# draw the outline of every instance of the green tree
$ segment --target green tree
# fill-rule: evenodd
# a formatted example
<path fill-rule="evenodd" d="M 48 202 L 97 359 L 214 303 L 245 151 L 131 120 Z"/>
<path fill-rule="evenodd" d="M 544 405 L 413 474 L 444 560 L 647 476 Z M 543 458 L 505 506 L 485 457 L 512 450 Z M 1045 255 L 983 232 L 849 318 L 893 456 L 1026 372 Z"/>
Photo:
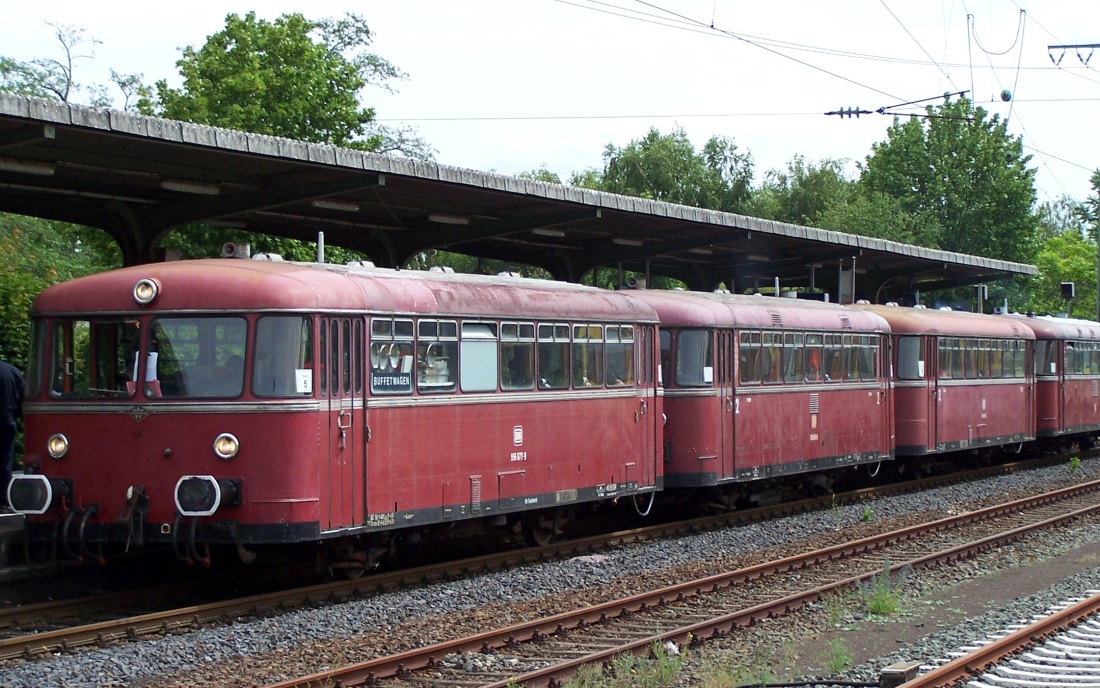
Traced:
<path fill-rule="evenodd" d="M 1030 300 L 1026 305 L 1027 309 L 1037 313 L 1053 314 L 1067 311 L 1071 317 L 1096 320 L 1097 286 L 1097 247 L 1094 241 L 1077 230 L 1073 229 L 1057 233 L 1045 240 L 1034 259 L 1040 273 L 1032 279 Z M 1062 282 L 1073 282 L 1075 286 L 1075 298 L 1068 304 L 1062 300 L 1060 286 Z"/>
<path fill-rule="evenodd" d="M 740 213 L 751 195 L 753 167 L 751 153 L 739 153 L 736 145 L 730 138 L 712 137 L 698 153 L 683 129 L 679 127 L 665 136 L 652 127 L 646 135 L 622 148 L 609 144 L 603 153 L 604 169 L 600 171 L 590 169 L 571 175 L 570 184 L 609 192 L 698 207 Z"/>
<path fill-rule="evenodd" d="M 753 215 L 784 222 L 808 226 L 819 226 L 817 218 L 831 206 L 843 204 L 852 193 L 855 182 L 845 175 L 843 161 L 824 160 L 816 164 L 808 163 L 798 154 L 788 165 L 786 171 L 771 170 L 766 174 L 759 188 L 754 191 L 749 209 Z"/>
<path fill-rule="evenodd" d="M 391 83 L 407 76 L 387 60 L 367 51 L 374 37 L 363 18 L 350 13 L 341 19 L 307 20 L 302 14 L 286 14 L 269 23 L 252 12 L 245 15 L 228 14 L 224 29 L 210 36 L 201 48 L 185 47 L 177 64 L 184 82 L 179 89 L 169 87 L 165 80 L 156 81 L 154 97 L 140 100 L 139 111 L 174 119 L 311 142 L 321 142 L 373 151 L 394 151 L 398 144 L 407 148 L 401 152 L 429 158 L 432 151 L 423 142 L 408 136 L 395 135 L 375 123 L 375 109 L 360 104 L 360 92 L 370 85 L 392 91 Z"/>
<path fill-rule="evenodd" d="M 369 86 L 392 92 L 391 83 L 407 77 L 391 63 L 367 50 L 374 38 L 364 19 L 351 13 L 340 19 L 307 20 L 302 14 L 286 14 L 269 23 L 252 12 L 245 15 L 229 14 L 223 29 L 209 37 L 201 48 L 185 47 L 177 64 L 184 82 L 180 88 L 170 88 L 164 79 L 156 83 L 154 96 L 139 99 L 138 109 L 145 114 L 310 142 L 319 142 L 382 153 L 398 152 L 415 157 L 431 159 L 433 150 L 410 129 L 390 129 L 377 125 L 374 108 L 362 106 L 359 94 Z M 295 260 L 312 260 L 316 253 L 315 244 L 196 225 L 176 229 L 162 240 L 161 247 L 178 249 L 185 258 L 217 255 L 222 245 L 229 241 L 251 243 L 255 252 L 273 252 Z M 358 254 L 331 247 L 325 253 L 331 261 L 363 257 Z"/>
<path fill-rule="evenodd" d="M 914 216 L 908 213 L 894 197 L 878 192 L 867 192 L 858 187 L 854 187 L 818 212 L 811 224 L 816 227 L 829 230 L 879 238 L 909 244 L 930 247 L 938 246 L 942 229 L 934 217 L 926 211 Z"/>
<path fill-rule="evenodd" d="M 81 84 L 76 79 L 77 63 L 82 60 L 93 59 L 95 55 L 94 48 L 100 41 L 79 28 L 46 22 L 54 30 L 55 36 L 62 49 L 59 58 L 38 58 L 28 61 L 21 61 L 0 55 L 0 91 L 35 97 L 59 100 L 63 102 L 85 104 L 95 107 L 111 107 L 113 103 L 106 86 L 99 84 Z M 132 105 L 131 99 L 148 92 L 140 74 L 124 75 L 111 70 L 111 80 L 122 92 L 125 98 L 123 108 L 129 110 Z"/>
<path fill-rule="evenodd" d="M 517 176 L 520 178 L 549 183 L 562 184 L 562 180 L 558 174 L 550 170 L 544 164 L 538 168 L 533 170 L 520 172 Z"/>
<path fill-rule="evenodd" d="M 1080 207 L 1079 212 L 1084 222 L 1091 227 L 1089 230 L 1092 237 L 1096 240 L 1100 231 L 1100 168 L 1091 176 L 1092 193 Z"/>
<path fill-rule="evenodd" d="M 121 254 L 113 240 L 102 231 L 63 223 L 0 213 L 0 357 L 22 368 L 28 351 L 29 322 L 27 316 L 37 295 L 49 285 L 121 265 Z"/>
<path fill-rule="evenodd" d="M 862 168 L 860 182 L 868 190 L 896 197 L 910 215 L 919 216 L 928 213 L 942 228 L 939 248 L 1011 261 L 1028 262 L 1035 256 L 1037 222 L 1032 209 L 1035 203 L 1034 170 L 1027 166 L 1031 156 L 1023 156 L 1022 139 L 1008 136 L 1006 125 L 995 115 L 990 119 L 982 108 L 974 108 L 968 99 L 952 101 L 946 97 L 942 105 L 927 108 L 924 118 L 896 119 L 888 131 L 887 140 L 874 145 Z"/>

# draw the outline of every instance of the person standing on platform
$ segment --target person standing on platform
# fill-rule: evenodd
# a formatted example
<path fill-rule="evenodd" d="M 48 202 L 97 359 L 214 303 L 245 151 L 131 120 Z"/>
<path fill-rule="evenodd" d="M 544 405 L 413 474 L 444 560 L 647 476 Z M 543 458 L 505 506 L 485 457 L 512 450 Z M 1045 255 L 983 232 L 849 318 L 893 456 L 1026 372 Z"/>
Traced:
<path fill-rule="evenodd" d="M 12 478 L 14 445 L 16 433 L 16 420 L 22 417 L 22 408 L 25 392 L 24 378 L 19 370 L 5 361 L 0 360 L 0 509 L 10 511 L 8 500 L 8 486 Z"/>

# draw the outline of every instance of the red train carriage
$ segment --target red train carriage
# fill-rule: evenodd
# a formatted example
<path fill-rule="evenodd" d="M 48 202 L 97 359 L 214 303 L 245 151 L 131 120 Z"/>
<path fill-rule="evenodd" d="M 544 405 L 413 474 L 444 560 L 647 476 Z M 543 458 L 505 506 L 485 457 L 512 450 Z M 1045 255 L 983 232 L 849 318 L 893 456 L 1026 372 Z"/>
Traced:
<path fill-rule="evenodd" d="M 1100 430 L 1100 323 L 1081 320 L 1051 317 L 1029 317 L 1020 319 L 1034 332 L 1036 339 L 1035 346 L 1036 430 L 1038 437 L 1058 438 L 1070 435 L 1095 433 Z"/>
<path fill-rule="evenodd" d="M 920 455 L 1026 442 L 1035 438 L 1034 381 L 1029 359 L 1034 334 L 1022 321 L 976 314 L 892 306 L 861 305 L 853 307 L 881 315 L 889 324 L 894 342 L 894 369 L 896 448 L 898 455 Z"/>
<path fill-rule="evenodd" d="M 653 306 L 659 316 L 663 382 L 667 417 L 665 481 L 669 487 L 715 486 L 892 459 L 891 401 L 885 363 L 886 323 L 876 315 L 811 301 L 689 292 L 638 291 L 636 295 Z M 751 491 L 730 489 L 727 497 L 744 496 Z"/>
<path fill-rule="evenodd" d="M 139 266 L 91 276 L 50 288 L 35 301 L 26 408 L 26 473 L 9 490 L 14 507 L 28 516 L 28 533 L 81 557 L 112 544 L 127 548 L 169 542 L 183 558 L 207 560 L 207 545 L 236 545 L 247 558 L 262 546 L 327 541 L 361 564 L 403 534 L 470 524 L 527 528 L 535 537 L 553 534 L 576 506 L 629 495 L 648 500 L 661 486 L 661 409 L 655 381 L 656 329 L 654 311 L 630 295 L 547 281 L 246 260 L 202 260 Z"/>

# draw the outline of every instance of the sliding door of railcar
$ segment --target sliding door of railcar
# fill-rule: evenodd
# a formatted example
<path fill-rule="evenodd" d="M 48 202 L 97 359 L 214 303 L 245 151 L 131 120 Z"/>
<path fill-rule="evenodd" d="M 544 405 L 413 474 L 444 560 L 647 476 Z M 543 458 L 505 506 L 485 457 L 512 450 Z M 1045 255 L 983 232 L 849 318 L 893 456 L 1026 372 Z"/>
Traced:
<path fill-rule="evenodd" d="M 321 430 L 327 429 L 327 461 L 322 478 L 327 487 L 327 509 L 322 509 L 324 528 L 331 529 L 364 524 L 366 511 L 365 444 L 366 408 L 363 402 L 364 388 L 363 355 L 364 320 L 356 317 L 333 317 L 320 320 L 318 356 L 320 362 L 319 385 L 322 412 L 326 417 Z"/>
<path fill-rule="evenodd" d="M 720 472 L 719 480 L 735 477 L 735 427 L 734 418 L 735 392 L 733 384 L 734 336 L 732 330 L 718 330 L 717 335 L 718 339 L 716 355 L 716 381 L 719 402 L 717 410 L 719 431 L 718 444 Z"/>
<path fill-rule="evenodd" d="M 634 355 L 635 379 L 641 393 L 639 419 L 643 435 L 640 451 L 639 463 L 642 468 L 639 477 L 639 486 L 651 486 L 655 484 L 659 462 L 663 461 L 660 455 L 660 417 L 662 407 L 656 396 L 655 361 L 655 328 L 651 326 L 638 326 L 635 330 Z M 627 328 L 620 328 L 623 334 L 627 333 Z"/>

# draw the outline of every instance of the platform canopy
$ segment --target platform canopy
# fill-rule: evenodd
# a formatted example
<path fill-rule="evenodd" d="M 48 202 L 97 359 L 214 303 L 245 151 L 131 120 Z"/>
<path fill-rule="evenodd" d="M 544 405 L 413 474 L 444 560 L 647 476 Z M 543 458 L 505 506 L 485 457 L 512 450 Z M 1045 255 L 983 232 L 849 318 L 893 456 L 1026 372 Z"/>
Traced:
<path fill-rule="evenodd" d="M 596 267 L 620 268 L 642 275 L 675 277 L 695 289 L 709 290 L 722 283 L 738 291 L 753 287 L 810 287 L 836 295 L 841 285 L 849 296 L 879 301 L 914 291 L 923 292 L 1038 273 L 1034 266 L 948 252 L 790 224 L 340 148 L 0 93 L 0 211 L 100 227 L 118 241 L 127 265 L 161 259 L 156 240 L 176 226 L 199 222 L 312 242 L 323 232 L 325 243 L 362 251 L 380 266 L 400 267 L 416 254 L 434 248 L 544 267 L 558 279 L 577 281 Z"/>

